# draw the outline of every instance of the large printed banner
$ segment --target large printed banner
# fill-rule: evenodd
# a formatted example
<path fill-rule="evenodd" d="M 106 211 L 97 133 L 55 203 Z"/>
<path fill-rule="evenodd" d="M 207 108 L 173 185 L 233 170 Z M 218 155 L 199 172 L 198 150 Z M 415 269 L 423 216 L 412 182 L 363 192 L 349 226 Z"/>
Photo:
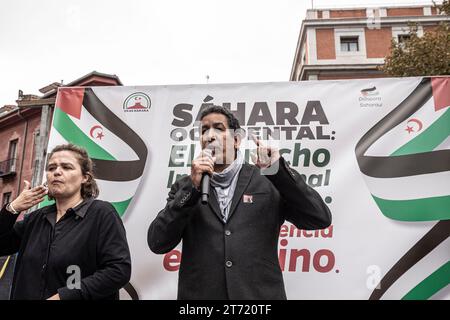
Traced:
<path fill-rule="evenodd" d="M 133 267 L 131 282 L 121 292 L 121 298 L 146 299 L 175 299 L 181 252 L 181 245 L 165 255 L 152 254 L 147 244 L 147 229 L 157 213 L 164 207 L 170 186 L 180 177 L 190 172 L 190 163 L 200 152 L 198 120 L 199 112 L 210 104 L 223 105 L 233 111 L 247 133 L 240 149 L 250 163 L 250 152 L 256 148 L 249 135 L 254 134 L 266 142 L 279 148 L 283 157 L 318 191 L 331 209 L 334 221 L 328 229 L 313 231 L 299 230 L 287 222 L 281 227 L 279 239 L 279 258 L 289 299 L 450 299 L 450 77 L 427 78 L 373 79 L 368 80 L 165 86 L 70 88 L 59 88 L 48 149 L 62 143 L 71 142 L 86 148 L 95 164 L 95 172 L 100 188 L 100 199 L 110 201 L 124 220 L 131 252 Z"/>

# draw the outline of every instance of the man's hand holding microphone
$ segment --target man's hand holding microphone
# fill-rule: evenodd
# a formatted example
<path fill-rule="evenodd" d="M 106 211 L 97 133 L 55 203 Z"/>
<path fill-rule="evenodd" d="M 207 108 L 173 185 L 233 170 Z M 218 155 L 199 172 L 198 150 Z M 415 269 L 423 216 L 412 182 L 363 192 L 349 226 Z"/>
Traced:
<path fill-rule="evenodd" d="M 209 180 L 212 175 L 214 171 L 214 165 L 216 161 L 216 158 L 213 154 L 214 148 L 210 145 L 201 151 L 200 155 L 192 162 L 191 171 L 191 179 L 195 188 L 201 192 L 202 196 L 202 203 L 204 204 L 208 202 L 209 190 Z"/>

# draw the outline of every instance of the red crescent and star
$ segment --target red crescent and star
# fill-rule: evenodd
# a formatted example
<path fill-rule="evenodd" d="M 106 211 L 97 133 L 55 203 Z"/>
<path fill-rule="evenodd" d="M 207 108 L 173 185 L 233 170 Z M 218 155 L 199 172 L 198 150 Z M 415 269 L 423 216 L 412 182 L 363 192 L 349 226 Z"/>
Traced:
<path fill-rule="evenodd" d="M 420 131 L 422 129 L 423 125 L 421 121 L 415 118 L 414 118 L 407 120 L 407 126 L 405 130 L 406 131 L 407 131 L 409 135 L 411 133 Z M 418 127 L 416 131 L 414 128 L 414 126 L 410 126 L 411 123 L 417 124 Z"/>
<path fill-rule="evenodd" d="M 90 130 L 90 136 L 94 139 L 98 139 L 102 140 L 102 139 L 104 136 L 103 132 L 103 128 L 99 125 L 94 125 Z M 96 136 L 94 137 L 95 132 L 96 132 Z"/>

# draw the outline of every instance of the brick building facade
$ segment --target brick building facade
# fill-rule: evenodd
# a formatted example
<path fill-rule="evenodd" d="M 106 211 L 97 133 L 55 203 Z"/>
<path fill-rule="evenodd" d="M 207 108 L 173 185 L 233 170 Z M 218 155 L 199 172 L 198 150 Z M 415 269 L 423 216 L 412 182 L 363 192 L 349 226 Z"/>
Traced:
<path fill-rule="evenodd" d="M 349 79 L 383 77 L 382 72 L 377 68 L 384 63 L 384 59 L 389 53 L 392 38 L 399 42 L 406 40 L 410 29 L 408 25 L 410 22 L 417 23 L 419 36 L 425 32 L 434 29 L 442 21 L 450 21 L 450 17 L 440 14 L 434 6 L 410 6 L 406 7 L 354 8 L 350 9 L 323 9 L 307 10 L 307 17 L 302 23 L 290 76 L 290 81 L 341 79 Z"/>
<path fill-rule="evenodd" d="M 46 152 L 57 89 L 62 84 L 54 83 L 40 89 L 42 96 L 32 95 L 24 95 L 20 90 L 17 105 L 6 105 L 0 109 L 0 201 L 2 206 L 11 200 L 15 199 L 23 188 L 23 179 L 36 184 L 40 183 Z M 94 71 L 64 86 L 112 86 L 123 85 L 117 76 L 99 73 Z M 15 255 L 0 258 L 0 300 L 8 299 L 12 278 L 15 260 Z"/>
<path fill-rule="evenodd" d="M 14 199 L 23 187 L 23 180 L 34 181 L 39 177 L 32 176 L 38 171 L 36 166 L 41 164 L 36 163 L 36 158 L 40 156 L 35 153 L 43 149 L 38 147 L 46 144 L 52 116 L 57 89 L 60 84 L 54 83 L 41 89 L 43 96 L 29 95 L 18 94 L 17 106 L 5 106 L 0 109 L 0 200 L 2 204 L 6 203 L 10 198 Z M 69 83 L 65 86 L 107 86 L 122 85 L 121 81 L 117 76 L 93 72 Z M 44 115 L 47 119 L 42 118 L 45 108 L 49 111 Z M 41 128 L 41 124 L 45 124 L 45 128 Z"/>

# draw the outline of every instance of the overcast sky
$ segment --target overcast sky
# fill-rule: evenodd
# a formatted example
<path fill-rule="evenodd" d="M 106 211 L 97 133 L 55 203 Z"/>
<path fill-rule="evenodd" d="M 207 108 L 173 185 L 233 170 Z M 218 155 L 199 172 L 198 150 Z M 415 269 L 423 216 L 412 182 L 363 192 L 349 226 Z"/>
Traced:
<path fill-rule="evenodd" d="M 22 89 L 26 94 L 39 94 L 39 89 L 53 82 L 70 82 L 94 70 L 117 75 L 125 85 L 187 84 L 206 83 L 206 75 L 210 76 L 209 83 L 288 81 L 300 27 L 307 9 L 311 8 L 311 0 L 121 0 L 0 0 L 0 106 L 16 103 L 18 89 Z M 432 3 L 427 0 L 314 0 L 314 8 L 334 7 L 375 6 L 385 4 L 417 4 Z"/>

